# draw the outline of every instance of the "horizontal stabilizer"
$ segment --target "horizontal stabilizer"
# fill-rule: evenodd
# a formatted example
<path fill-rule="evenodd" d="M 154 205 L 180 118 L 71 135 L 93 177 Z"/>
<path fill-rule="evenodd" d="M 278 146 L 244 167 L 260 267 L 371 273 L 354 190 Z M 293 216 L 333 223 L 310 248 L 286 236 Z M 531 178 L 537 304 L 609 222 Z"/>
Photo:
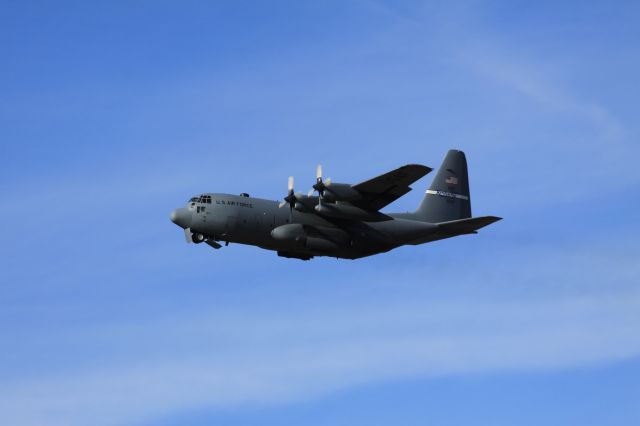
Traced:
<path fill-rule="evenodd" d="M 445 222 L 441 222 L 437 224 L 439 232 L 454 235 L 475 233 L 479 229 L 489 225 L 502 219 L 503 218 L 492 216 L 483 216 L 481 217 L 468 218 Z"/>

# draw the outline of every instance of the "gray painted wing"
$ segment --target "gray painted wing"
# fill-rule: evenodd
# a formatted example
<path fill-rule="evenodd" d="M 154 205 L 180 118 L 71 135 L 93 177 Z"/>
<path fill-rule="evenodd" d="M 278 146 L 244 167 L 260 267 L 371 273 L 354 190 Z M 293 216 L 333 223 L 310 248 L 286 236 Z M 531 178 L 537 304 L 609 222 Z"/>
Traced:
<path fill-rule="evenodd" d="M 427 166 L 416 164 L 409 164 L 364 182 L 351 186 L 363 194 L 363 199 L 351 203 L 366 210 L 376 211 L 386 206 L 400 197 L 411 191 L 410 185 L 433 170 Z"/>

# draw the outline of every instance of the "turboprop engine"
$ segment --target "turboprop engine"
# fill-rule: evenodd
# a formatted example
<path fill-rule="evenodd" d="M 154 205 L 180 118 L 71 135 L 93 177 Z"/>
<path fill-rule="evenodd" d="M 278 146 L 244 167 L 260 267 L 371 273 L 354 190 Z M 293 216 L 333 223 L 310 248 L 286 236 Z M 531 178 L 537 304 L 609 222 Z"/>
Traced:
<path fill-rule="evenodd" d="M 362 194 L 358 191 L 352 188 L 352 186 L 348 184 L 336 183 L 329 182 L 324 185 L 323 197 L 323 201 L 333 202 L 338 201 L 356 201 L 362 199 Z"/>

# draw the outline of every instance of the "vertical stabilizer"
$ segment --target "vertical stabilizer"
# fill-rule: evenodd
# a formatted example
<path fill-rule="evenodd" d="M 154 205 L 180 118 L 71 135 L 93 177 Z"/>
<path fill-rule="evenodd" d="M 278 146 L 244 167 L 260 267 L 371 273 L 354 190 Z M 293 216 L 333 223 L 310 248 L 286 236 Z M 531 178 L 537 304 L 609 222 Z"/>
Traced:
<path fill-rule="evenodd" d="M 422 201 L 417 211 L 414 213 L 418 219 L 434 223 L 463 219 L 471 217 L 471 208 L 467 164 L 465 155 L 462 151 L 450 150 L 445 157 Z"/>

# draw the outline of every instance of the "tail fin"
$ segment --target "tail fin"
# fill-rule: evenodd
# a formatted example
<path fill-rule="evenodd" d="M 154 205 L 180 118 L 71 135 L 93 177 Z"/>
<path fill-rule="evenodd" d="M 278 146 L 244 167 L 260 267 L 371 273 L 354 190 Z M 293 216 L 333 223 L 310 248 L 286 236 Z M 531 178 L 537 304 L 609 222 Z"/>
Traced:
<path fill-rule="evenodd" d="M 422 201 L 418 209 L 414 214 L 418 219 L 433 223 L 452 221 L 471 217 L 471 206 L 467 165 L 465 154 L 461 151 L 455 150 L 450 150 L 445 157 Z"/>

